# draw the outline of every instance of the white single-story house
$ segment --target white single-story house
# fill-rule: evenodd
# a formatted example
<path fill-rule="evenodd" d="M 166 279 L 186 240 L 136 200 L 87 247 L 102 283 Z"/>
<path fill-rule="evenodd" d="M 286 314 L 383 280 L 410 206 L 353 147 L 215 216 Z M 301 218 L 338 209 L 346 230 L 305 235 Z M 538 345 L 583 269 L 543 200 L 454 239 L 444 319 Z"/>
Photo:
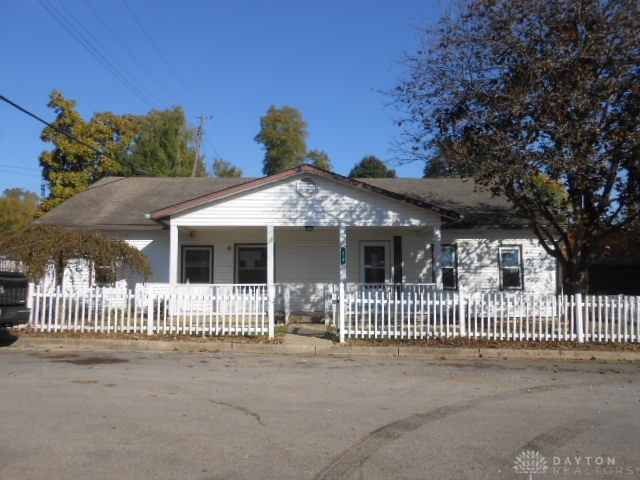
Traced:
<path fill-rule="evenodd" d="M 290 287 L 292 310 L 321 310 L 328 284 L 427 284 L 436 289 L 462 289 L 466 292 L 517 291 L 536 293 L 556 293 L 558 286 L 556 262 L 543 250 L 531 229 L 507 201 L 479 189 L 471 180 L 455 178 L 414 179 L 350 179 L 306 164 L 265 178 L 206 178 L 106 177 L 40 218 L 40 222 L 73 228 L 99 230 L 124 240 L 143 251 L 150 260 L 154 272 L 150 282 L 165 284 L 285 284 Z"/>

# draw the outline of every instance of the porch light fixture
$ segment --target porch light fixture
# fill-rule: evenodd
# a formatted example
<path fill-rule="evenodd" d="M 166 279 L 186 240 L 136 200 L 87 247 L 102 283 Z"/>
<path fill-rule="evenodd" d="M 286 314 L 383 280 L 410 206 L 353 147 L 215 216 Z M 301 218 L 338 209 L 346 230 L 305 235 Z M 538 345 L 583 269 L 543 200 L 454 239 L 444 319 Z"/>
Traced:
<path fill-rule="evenodd" d="M 308 232 L 310 232 L 314 230 L 314 227 L 309 225 L 305 225 L 307 226 L 304 226 L 304 230 Z"/>

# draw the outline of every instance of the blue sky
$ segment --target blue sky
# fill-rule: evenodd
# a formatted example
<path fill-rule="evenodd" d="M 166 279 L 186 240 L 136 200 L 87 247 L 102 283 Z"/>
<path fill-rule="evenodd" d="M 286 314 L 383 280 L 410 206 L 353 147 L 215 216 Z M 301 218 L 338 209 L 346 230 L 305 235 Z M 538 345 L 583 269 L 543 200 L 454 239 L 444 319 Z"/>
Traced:
<path fill-rule="evenodd" d="M 55 115 L 46 107 L 49 93 L 55 88 L 78 102 L 77 109 L 86 120 L 96 111 L 140 114 L 178 104 L 184 108 L 191 123 L 196 124 L 198 115 L 211 115 L 205 124 L 206 137 L 202 147 L 209 166 L 216 155 L 239 166 L 246 176 L 261 176 L 263 150 L 253 139 L 259 129 L 259 119 L 271 105 L 298 107 L 309 126 L 308 148 L 327 151 L 337 173 L 346 174 L 364 155 L 373 154 L 386 161 L 395 158 L 392 146 L 401 131 L 392 123 L 397 113 L 380 90 L 392 88 L 401 69 L 397 62 L 417 45 L 415 26 L 436 22 L 448 4 L 447 0 L 344 1 L 277 1 L 55 0 L 1 0 L 0 5 L 0 47 L 3 60 L 0 93 L 51 122 Z M 43 125 L 0 101 L 0 191 L 16 186 L 40 193 L 39 153 L 50 146 L 38 140 Z M 73 38 L 45 7 L 72 24 L 125 78 L 130 88 L 117 79 Z M 393 166 L 401 177 L 421 176 L 422 163 Z"/>

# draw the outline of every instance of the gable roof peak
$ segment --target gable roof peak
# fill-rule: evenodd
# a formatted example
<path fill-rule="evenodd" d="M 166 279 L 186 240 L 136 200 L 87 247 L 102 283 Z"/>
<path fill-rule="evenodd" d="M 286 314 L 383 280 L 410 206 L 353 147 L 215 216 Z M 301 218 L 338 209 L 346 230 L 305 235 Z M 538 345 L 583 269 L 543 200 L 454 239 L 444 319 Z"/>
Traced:
<path fill-rule="evenodd" d="M 384 196 L 430 210 L 449 219 L 456 220 L 460 219 L 461 215 L 453 210 L 446 209 L 425 201 L 411 197 L 355 179 L 351 178 L 308 164 L 302 164 L 284 171 L 260 178 L 252 179 L 240 184 L 208 194 L 204 195 L 157 210 L 151 212 L 148 218 L 158 221 L 192 208 L 220 199 L 291 178 L 301 174 L 309 174 L 328 179 L 376 194 Z"/>

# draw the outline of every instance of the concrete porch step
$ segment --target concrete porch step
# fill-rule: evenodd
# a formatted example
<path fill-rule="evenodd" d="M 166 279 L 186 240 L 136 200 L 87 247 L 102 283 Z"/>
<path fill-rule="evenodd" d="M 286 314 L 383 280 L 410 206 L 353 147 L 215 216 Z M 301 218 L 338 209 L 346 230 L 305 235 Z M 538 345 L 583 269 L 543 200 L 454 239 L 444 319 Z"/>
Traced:
<path fill-rule="evenodd" d="M 323 346 L 325 347 L 334 345 L 331 339 L 314 336 L 307 336 L 288 333 L 284 337 L 284 345 L 304 345 Z"/>
<path fill-rule="evenodd" d="M 320 324 L 324 325 L 324 312 L 291 312 L 290 317 L 290 323 L 299 324 Z"/>
<path fill-rule="evenodd" d="M 333 344 L 331 337 L 327 332 L 325 323 L 290 323 L 287 328 L 288 333 L 284 337 L 284 344 L 303 345 L 320 345 L 329 346 Z"/>
<path fill-rule="evenodd" d="M 329 339 L 330 338 L 326 330 L 326 325 L 323 323 L 290 323 L 287 330 L 290 335 L 304 336 L 308 337 L 325 338 Z"/>

